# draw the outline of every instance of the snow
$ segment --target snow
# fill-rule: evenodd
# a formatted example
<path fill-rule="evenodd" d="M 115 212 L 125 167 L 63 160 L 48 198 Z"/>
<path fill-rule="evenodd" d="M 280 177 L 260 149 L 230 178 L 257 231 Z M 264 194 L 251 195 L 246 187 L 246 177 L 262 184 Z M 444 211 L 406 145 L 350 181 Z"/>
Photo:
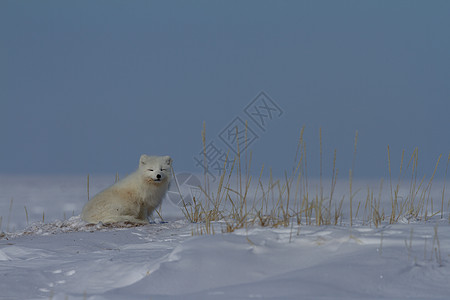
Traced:
<path fill-rule="evenodd" d="M 427 220 L 407 220 L 391 225 L 385 222 L 377 228 L 357 221 L 351 228 L 347 223 L 337 226 L 299 226 L 294 222 L 288 227 L 271 228 L 254 226 L 237 230 L 232 233 L 220 233 L 225 226 L 221 221 L 213 224 L 216 235 L 197 235 L 203 225 L 189 223 L 178 208 L 166 199 L 163 210 L 164 223 L 157 219 L 155 223 L 140 227 L 88 226 L 77 216 L 87 199 L 86 182 L 82 177 L 1 177 L 0 214 L 2 218 L 0 245 L 0 299 L 228 299 L 447 299 L 450 292 L 450 227 L 447 213 L 442 220 L 439 214 Z M 91 195 L 114 181 L 104 178 L 91 185 Z M 28 207 L 29 223 L 27 227 L 24 206 Z M 438 189 L 436 197 L 443 191 Z M 42 212 L 46 218 L 42 223 Z"/>

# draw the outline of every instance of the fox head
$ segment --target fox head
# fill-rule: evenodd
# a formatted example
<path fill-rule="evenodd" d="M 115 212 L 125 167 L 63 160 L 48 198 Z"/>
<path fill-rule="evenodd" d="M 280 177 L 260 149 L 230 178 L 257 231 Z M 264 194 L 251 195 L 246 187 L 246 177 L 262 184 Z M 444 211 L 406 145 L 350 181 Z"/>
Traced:
<path fill-rule="evenodd" d="M 170 179 L 171 173 L 171 168 L 172 160 L 170 156 L 149 156 L 144 154 L 140 156 L 139 169 L 144 176 L 147 181 L 154 183 L 164 182 Z"/>

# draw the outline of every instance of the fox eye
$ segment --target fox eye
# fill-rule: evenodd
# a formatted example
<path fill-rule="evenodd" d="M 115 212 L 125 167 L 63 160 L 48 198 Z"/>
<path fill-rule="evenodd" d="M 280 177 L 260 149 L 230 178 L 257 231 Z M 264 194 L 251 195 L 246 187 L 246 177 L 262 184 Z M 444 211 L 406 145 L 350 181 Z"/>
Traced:
<path fill-rule="evenodd" d="M 153 169 L 149 169 L 147 170 L 153 172 Z"/>
<path fill-rule="evenodd" d="M 162 171 L 166 171 L 166 169 L 159 169 Z"/>

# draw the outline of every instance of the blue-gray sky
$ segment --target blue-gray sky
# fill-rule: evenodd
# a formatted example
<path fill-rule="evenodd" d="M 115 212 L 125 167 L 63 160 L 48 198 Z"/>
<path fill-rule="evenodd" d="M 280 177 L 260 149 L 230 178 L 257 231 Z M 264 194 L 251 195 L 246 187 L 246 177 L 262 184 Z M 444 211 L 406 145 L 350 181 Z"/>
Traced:
<path fill-rule="evenodd" d="M 439 174 L 443 174 L 450 147 L 450 30 L 450 1 L 85 1 L 17 1 L 1 0 L 0 6 L 0 174 L 129 172 L 136 168 L 141 153 L 172 155 L 177 170 L 201 171 L 194 159 L 202 149 L 201 133 L 203 121 L 206 122 L 207 141 L 213 141 L 223 152 L 228 149 L 218 136 L 236 117 L 246 120 L 245 107 L 263 90 L 283 112 L 267 122 L 263 131 L 250 118 L 248 125 L 258 137 L 250 147 L 253 153 L 253 165 L 257 171 L 262 164 L 279 174 L 292 167 L 300 129 L 304 125 L 310 174 L 318 174 L 319 128 L 323 129 L 324 175 L 331 175 L 332 150 L 337 149 L 338 169 L 345 178 L 351 166 L 355 131 L 359 132 L 355 176 L 379 178 L 387 173 L 387 144 L 391 147 L 393 166 L 397 169 L 402 149 L 409 156 L 417 146 L 422 174 L 429 176 L 440 153 L 444 155 Z"/>

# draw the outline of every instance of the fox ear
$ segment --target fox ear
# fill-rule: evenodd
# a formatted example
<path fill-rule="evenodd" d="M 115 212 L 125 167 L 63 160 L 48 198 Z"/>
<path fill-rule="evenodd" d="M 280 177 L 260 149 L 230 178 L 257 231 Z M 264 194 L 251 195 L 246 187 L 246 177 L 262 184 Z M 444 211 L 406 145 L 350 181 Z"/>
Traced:
<path fill-rule="evenodd" d="M 147 161 L 148 156 L 144 154 L 142 154 L 140 158 L 140 165 L 145 165 L 146 163 L 146 159 Z"/>
<path fill-rule="evenodd" d="M 166 162 L 167 165 L 171 165 L 173 160 L 172 159 L 170 156 L 165 156 L 164 158 Z"/>

